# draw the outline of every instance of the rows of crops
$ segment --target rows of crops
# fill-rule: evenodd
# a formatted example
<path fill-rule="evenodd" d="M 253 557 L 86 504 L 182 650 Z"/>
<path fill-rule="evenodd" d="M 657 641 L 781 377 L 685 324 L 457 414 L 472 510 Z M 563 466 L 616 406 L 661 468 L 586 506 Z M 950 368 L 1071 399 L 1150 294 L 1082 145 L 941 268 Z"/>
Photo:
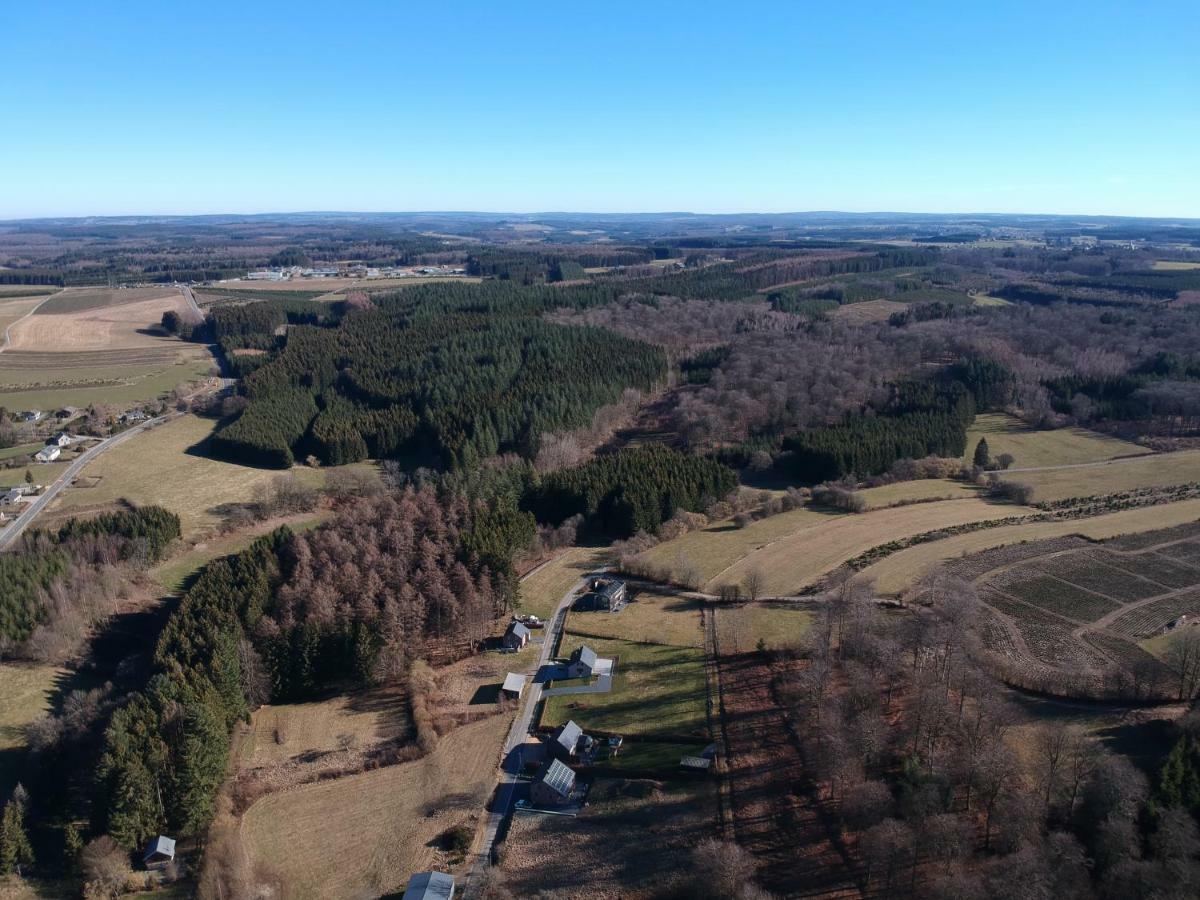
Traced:
<path fill-rule="evenodd" d="M 1124 570 L 1096 564 L 1095 560 L 1080 554 L 1069 554 L 1063 556 L 1042 560 L 1036 564 L 1038 569 L 1047 574 L 1124 603 L 1133 602 L 1162 593 L 1164 589 L 1158 584 L 1133 575 Z"/>
<path fill-rule="evenodd" d="M 1097 550 L 1087 553 L 1090 557 L 1109 566 L 1115 567 L 1162 585 L 1167 589 L 1182 589 L 1200 583 L 1200 569 L 1177 562 L 1152 551 L 1145 551 L 1134 556 L 1122 556 L 1106 550 Z"/>
<path fill-rule="evenodd" d="M 1048 575 L 1038 575 L 1034 577 L 1020 577 L 1023 573 L 1018 573 L 1016 577 L 1005 579 L 996 585 L 1002 590 L 1028 603 L 1077 622 L 1084 623 L 1092 622 L 1120 608 L 1120 604 L 1108 598 Z"/>
<path fill-rule="evenodd" d="M 1138 638 L 1151 636 L 1184 615 L 1192 616 L 1200 614 L 1200 591 L 1189 591 L 1184 593 L 1160 599 L 1135 608 L 1117 618 L 1110 626 L 1110 630 L 1130 638 Z"/>

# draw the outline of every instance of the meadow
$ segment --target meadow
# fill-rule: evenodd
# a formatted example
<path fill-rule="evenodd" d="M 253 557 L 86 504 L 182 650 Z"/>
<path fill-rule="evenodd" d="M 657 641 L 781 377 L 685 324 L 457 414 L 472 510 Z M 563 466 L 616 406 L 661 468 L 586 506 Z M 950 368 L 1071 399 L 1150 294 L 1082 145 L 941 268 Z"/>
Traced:
<path fill-rule="evenodd" d="M 603 611 L 570 612 L 567 629 L 576 637 L 619 639 L 627 638 L 676 646 L 702 648 L 704 640 L 699 601 L 676 595 L 636 589 L 631 602 L 622 610 L 616 614 Z"/>
<path fill-rule="evenodd" d="M 1077 464 L 1108 460 L 1118 457 L 1147 454 L 1151 452 L 1148 448 L 1085 429 L 1074 427 L 1050 430 L 1037 430 L 1027 427 L 1016 418 L 1003 414 L 990 413 L 979 415 L 969 430 L 964 461 L 970 464 L 979 439 L 986 438 L 992 459 L 1006 453 L 1015 457 L 1012 467 L 1018 469 Z"/>
<path fill-rule="evenodd" d="M 155 300 L 166 297 L 180 297 L 179 290 L 170 285 L 117 289 L 105 288 L 67 288 L 60 291 L 39 310 L 39 314 L 72 314 L 109 307 Z"/>
<path fill-rule="evenodd" d="M 1032 486 L 1034 502 L 1051 502 L 1063 499 L 1117 493 L 1138 488 L 1163 487 L 1200 481 L 1200 451 L 1182 451 L 1171 453 L 1156 454 L 1142 458 L 1114 460 L 1084 467 L 1011 474 L 1003 478 Z"/>
<path fill-rule="evenodd" d="M 53 666 L 10 662 L 0 663 L 0 792 L 6 792 L 11 788 L 12 768 L 25 745 L 25 727 L 49 709 L 49 700 L 65 670 Z"/>
<path fill-rule="evenodd" d="M 812 624 L 813 614 L 810 610 L 791 604 L 745 603 L 733 606 L 721 606 L 715 610 L 719 649 L 722 656 L 749 652 L 757 649 L 760 641 L 767 650 L 774 650 L 798 645 Z"/>
<path fill-rule="evenodd" d="M 187 415 L 151 429 L 103 454 L 87 466 L 83 473 L 94 486 L 73 486 L 63 492 L 52 508 L 54 513 L 69 513 L 75 509 L 108 505 L 123 499 L 139 504 L 158 504 L 180 515 L 184 540 L 195 540 L 215 528 L 222 520 L 222 505 L 250 502 L 257 487 L 268 484 L 281 473 L 275 470 L 252 468 L 206 457 L 198 446 L 213 432 L 215 421 Z M 323 484 L 322 470 L 298 467 L 294 470 L 300 478 L 314 486 Z"/>
<path fill-rule="evenodd" d="M 566 592 L 572 589 L 584 575 L 599 569 L 608 563 L 611 555 L 607 547 L 572 547 L 560 553 L 547 563 L 539 567 L 521 580 L 519 591 L 519 611 L 524 614 L 533 614 L 545 619 L 551 615 Z"/>

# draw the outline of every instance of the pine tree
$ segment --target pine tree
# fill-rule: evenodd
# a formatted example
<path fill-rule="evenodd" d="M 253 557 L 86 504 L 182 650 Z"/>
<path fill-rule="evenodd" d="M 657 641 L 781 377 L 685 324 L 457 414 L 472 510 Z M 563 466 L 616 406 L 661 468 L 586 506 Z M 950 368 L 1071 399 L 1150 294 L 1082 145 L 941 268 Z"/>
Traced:
<path fill-rule="evenodd" d="M 83 848 L 83 839 L 77 827 L 73 822 L 69 822 L 64 829 L 64 841 L 63 860 L 64 870 L 71 873 L 77 869 Z"/>
<path fill-rule="evenodd" d="M 986 438 L 981 438 L 975 448 L 973 461 L 975 466 L 982 468 L 987 468 L 990 464 L 991 460 L 989 447 Z"/>
<path fill-rule="evenodd" d="M 32 848 L 26 833 L 24 821 L 25 809 L 19 798 L 14 797 L 5 805 L 0 825 L 0 874 L 8 874 L 16 871 L 19 866 L 30 866 L 34 860 Z"/>

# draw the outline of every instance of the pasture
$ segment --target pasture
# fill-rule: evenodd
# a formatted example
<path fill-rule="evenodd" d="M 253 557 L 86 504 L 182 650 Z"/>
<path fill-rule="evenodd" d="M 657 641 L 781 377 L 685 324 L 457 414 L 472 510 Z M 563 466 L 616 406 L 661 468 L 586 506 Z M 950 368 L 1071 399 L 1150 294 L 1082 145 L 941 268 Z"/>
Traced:
<path fill-rule="evenodd" d="M 739 654 L 756 650 L 760 639 L 767 650 L 773 650 L 797 645 L 811 626 L 813 615 L 809 610 L 791 604 L 746 603 L 732 606 L 722 606 L 715 609 L 719 650 L 722 656 Z"/>
<path fill-rule="evenodd" d="M 554 696 L 546 698 L 542 724 L 553 727 L 573 718 L 584 728 L 615 732 L 625 735 L 665 735 L 694 737 L 699 740 L 707 739 L 706 708 L 706 685 L 703 650 L 692 647 L 642 643 L 629 640 L 585 638 L 567 630 L 563 636 L 560 652 L 564 657 L 583 642 L 593 648 L 600 657 L 617 659 L 611 692 Z"/>
<path fill-rule="evenodd" d="M 25 483 L 24 476 L 26 468 L 32 473 L 34 484 L 48 485 L 54 482 L 69 465 L 69 460 L 46 463 L 32 463 L 25 467 L 17 467 L 5 469 L 0 469 L 0 488 L 11 488 Z"/>
<path fill-rule="evenodd" d="M 903 549 L 863 569 L 862 576 L 874 580 L 878 593 L 885 595 L 898 594 L 914 585 L 920 577 L 940 564 L 992 548 L 1077 534 L 1097 540 L 1200 520 L 1200 500 L 1186 500 L 1175 503 L 1124 510 L 1084 519 L 1028 523 L 998 527 L 957 535 Z"/>
<path fill-rule="evenodd" d="M 560 553 L 547 563 L 539 567 L 520 581 L 519 593 L 519 609 L 521 613 L 536 615 L 544 619 L 551 615 L 566 592 L 587 574 L 606 565 L 610 555 L 607 547 L 572 547 Z"/>
<path fill-rule="evenodd" d="M 574 636 L 582 638 L 632 639 L 675 646 L 702 648 L 704 639 L 699 601 L 672 594 L 636 589 L 630 604 L 618 613 L 599 611 L 570 612 L 566 627 Z"/>
<path fill-rule="evenodd" d="M 169 310 L 184 314 L 188 308 L 183 296 L 173 288 L 142 299 L 124 298 L 105 303 L 96 301 L 89 304 L 63 294 L 54 296 L 38 307 L 36 312 L 16 324 L 10 332 L 10 347 L 15 350 L 50 351 L 59 353 L 75 351 L 139 349 L 181 345 L 180 339 L 160 330 L 161 316 Z M 131 292 L 109 292 L 120 294 Z"/>
<path fill-rule="evenodd" d="M 945 479 L 923 479 L 912 481 L 906 481 L 862 490 L 858 493 L 867 503 L 867 509 L 879 509 L 892 506 L 939 500 L 974 498 L 980 496 L 980 490 L 976 486 L 963 482 Z"/>
<path fill-rule="evenodd" d="M 745 554 L 710 580 L 705 589 L 715 592 L 721 584 L 741 584 L 750 572 L 762 573 L 763 578 L 762 594 L 768 597 L 794 594 L 865 550 L 898 539 L 941 528 L 970 523 L 1018 516 L 1028 513 L 1028 508 L 1005 504 L 994 504 L 975 498 L 931 502 L 869 511 L 859 514 L 825 515 L 796 529 Z"/>
<path fill-rule="evenodd" d="M 908 303 L 886 299 L 878 299 L 853 303 L 843 304 L 830 313 L 831 318 L 852 324 L 860 324 L 872 322 L 883 322 L 888 320 L 892 314 L 908 309 Z"/>
<path fill-rule="evenodd" d="M 424 758 L 357 774 L 304 785 L 268 795 L 251 806 L 244 816 L 241 832 L 244 848 L 255 868 L 278 873 L 284 899 L 303 900 L 376 896 L 402 891 L 409 874 L 446 864 L 435 845 L 437 836 L 457 824 L 472 826 L 495 782 L 499 751 L 509 724 L 508 716 L 492 716 L 458 728 L 442 737 L 436 749 Z"/>
<path fill-rule="evenodd" d="M 1188 261 L 1166 260 L 1157 260 L 1153 262 L 1153 269 L 1160 271 L 1188 271 L 1200 269 L 1200 262 Z"/>
<path fill-rule="evenodd" d="M 1029 485 L 1034 489 L 1034 502 L 1050 502 L 1069 498 L 1117 493 L 1139 488 L 1164 487 L 1200 481 L 1200 450 L 1157 454 L 1140 458 L 1114 460 L 1084 467 L 1011 474 L 1002 478 Z"/>
<path fill-rule="evenodd" d="M 184 540 L 195 540 L 221 523 L 225 506 L 251 501 L 258 486 L 268 484 L 281 473 L 277 470 L 252 468 L 206 457 L 199 446 L 214 431 L 215 421 L 187 415 L 146 431 L 100 456 L 86 467 L 83 473 L 94 486 L 72 486 L 63 492 L 52 508 L 55 513 L 70 513 L 73 509 L 111 504 L 123 499 L 139 504 L 158 504 L 180 515 Z M 322 470 L 296 467 L 297 475 L 316 487 L 323 483 Z"/>
<path fill-rule="evenodd" d="M 964 461 L 970 464 L 979 439 L 986 438 L 993 459 L 1006 452 L 1016 458 L 1012 468 L 1022 469 L 1095 462 L 1125 456 L 1149 454 L 1150 450 L 1139 445 L 1077 427 L 1048 430 L 1031 429 L 1015 418 L 1004 414 L 980 414 L 969 430 Z"/>
<path fill-rule="evenodd" d="M 49 700 L 64 670 L 47 665 L 5 662 L 0 664 L 0 793 L 10 789 L 11 765 L 16 762 L 25 743 L 25 727 L 49 709 Z"/>
<path fill-rule="evenodd" d="M 40 310 L 40 314 L 71 314 L 110 307 L 145 302 L 171 296 L 180 297 L 179 290 L 169 284 L 138 288 L 98 288 L 94 287 L 68 288 L 61 290 Z"/>

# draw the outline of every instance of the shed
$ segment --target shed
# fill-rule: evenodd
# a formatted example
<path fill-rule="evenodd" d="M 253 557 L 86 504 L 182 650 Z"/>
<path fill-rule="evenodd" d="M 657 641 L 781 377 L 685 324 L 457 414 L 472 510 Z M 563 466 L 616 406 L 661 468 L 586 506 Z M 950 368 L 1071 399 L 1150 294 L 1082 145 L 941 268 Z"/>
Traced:
<path fill-rule="evenodd" d="M 706 773 L 710 770 L 712 763 L 712 759 L 700 756 L 683 755 L 680 761 L 680 768 L 691 772 Z"/>
<path fill-rule="evenodd" d="M 143 856 L 143 863 L 148 870 L 162 869 L 175 859 L 175 849 L 176 841 L 172 838 L 160 835 L 152 840 L 147 847 Z"/>
<path fill-rule="evenodd" d="M 575 650 L 570 657 L 568 665 L 568 678 L 590 678 L 596 666 L 597 656 L 594 650 L 585 644 Z"/>
<path fill-rule="evenodd" d="M 403 896 L 404 900 L 451 900 L 455 893 L 455 881 L 452 875 L 435 871 L 415 873 L 410 877 Z"/>
<path fill-rule="evenodd" d="M 501 689 L 501 693 L 507 697 L 514 699 L 518 699 L 522 695 L 526 680 L 524 675 L 511 672 L 507 674 Z"/>
<path fill-rule="evenodd" d="M 541 771 L 532 785 L 530 791 L 531 800 L 537 805 L 561 805 L 569 802 L 575 788 L 576 776 L 574 771 L 559 760 L 553 758 Z"/>
<path fill-rule="evenodd" d="M 569 758 L 574 757 L 583 734 L 580 726 L 571 719 L 555 731 L 552 741 L 552 751 L 557 755 Z"/>
<path fill-rule="evenodd" d="M 530 637 L 530 631 L 524 624 L 514 621 L 509 626 L 503 638 L 503 645 L 507 648 L 517 650 L 524 648 L 528 644 Z"/>

